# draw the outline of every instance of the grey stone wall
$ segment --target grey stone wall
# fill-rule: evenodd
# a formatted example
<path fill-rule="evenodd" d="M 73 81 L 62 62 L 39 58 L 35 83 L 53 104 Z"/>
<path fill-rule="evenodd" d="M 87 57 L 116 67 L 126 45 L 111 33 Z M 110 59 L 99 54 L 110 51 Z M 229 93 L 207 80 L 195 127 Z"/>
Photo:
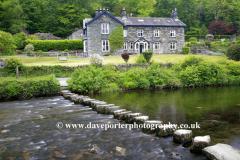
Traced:
<path fill-rule="evenodd" d="M 179 51 L 177 52 L 182 52 L 182 48 L 183 48 L 185 44 L 184 29 L 183 27 L 147 27 L 135 26 L 131 27 L 126 26 L 125 28 L 124 26 L 124 30 L 127 30 L 127 37 L 125 37 L 125 42 L 127 42 L 127 50 L 124 50 L 124 52 L 131 53 L 136 53 L 135 47 L 135 45 L 133 50 L 130 49 L 130 43 L 133 42 L 133 43 L 137 41 L 140 37 L 138 37 L 137 32 L 137 30 L 142 29 L 143 31 L 143 38 L 149 42 L 149 48 L 147 49 L 152 49 L 154 52 L 154 54 L 161 53 L 176 53 L 176 51 L 177 50 Z M 176 46 L 176 50 L 172 50 L 170 50 L 170 42 L 176 42 Z M 160 48 L 159 50 L 155 50 L 154 47 L 154 43 L 156 42 L 160 42 Z M 170 37 L 170 30 L 175 30 L 176 36 L 174 37 Z M 159 30 L 159 37 L 154 37 L 154 30 Z"/>
<path fill-rule="evenodd" d="M 89 56 L 92 54 L 99 54 L 103 56 L 104 54 L 111 53 L 109 52 L 102 52 L 102 40 L 108 40 L 109 35 L 111 34 L 112 30 L 114 30 L 118 27 L 119 23 L 107 14 L 104 14 L 102 15 L 92 22 L 87 26 L 87 52 L 83 52 Z M 109 23 L 109 34 L 102 34 L 101 29 L 101 23 Z M 111 46 L 110 47 L 111 49 Z"/>
<path fill-rule="evenodd" d="M 79 29 L 77 30 L 70 35 L 69 34 L 68 39 L 83 39 L 84 38 L 83 29 Z"/>

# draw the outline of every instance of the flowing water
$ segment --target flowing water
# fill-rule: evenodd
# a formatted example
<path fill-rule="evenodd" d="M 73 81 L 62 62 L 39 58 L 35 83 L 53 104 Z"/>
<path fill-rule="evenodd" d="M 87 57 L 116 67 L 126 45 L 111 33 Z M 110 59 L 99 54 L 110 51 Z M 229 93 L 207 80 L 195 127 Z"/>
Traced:
<path fill-rule="evenodd" d="M 172 142 L 172 136 L 164 137 L 157 137 L 152 134 L 145 134 L 139 129 L 110 129 L 106 130 L 102 129 L 57 129 L 56 125 L 58 122 L 82 124 L 95 124 L 120 123 L 110 115 L 104 115 L 98 114 L 89 107 L 80 105 L 64 99 L 61 95 L 60 96 L 44 97 L 20 101 L 16 101 L 0 102 L 0 130 L 10 130 L 10 133 L 0 134 L 0 159 L 68 159 L 130 159 L 128 160 L 137 159 L 143 160 L 150 159 L 168 159 L 169 153 L 174 152 L 181 154 L 184 159 L 206 159 L 203 156 L 190 153 L 188 148 Z M 90 97 L 120 106 L 134 112 L 140 112 L 144 115 L 148 115 L 153 120 L 161 120 L 165 123 L 187 124 L 200 123 L 200 129 L 193 129 L 193 136 L 211 135 L 212 144 L 223 143 L 229 144 L 240 150 L 240 86 L 229 86 L 227 87 L 217 87 L 156 91 L 138 91 L 107 93 L 92 95 Z M 114 155 L 116 146 L 118 146 L 126 148 L 126 156 L 122 157 L 118 157 Z M 97 154 L 89 153 L 92 146 L 98 146 L 101 151 Z"/>

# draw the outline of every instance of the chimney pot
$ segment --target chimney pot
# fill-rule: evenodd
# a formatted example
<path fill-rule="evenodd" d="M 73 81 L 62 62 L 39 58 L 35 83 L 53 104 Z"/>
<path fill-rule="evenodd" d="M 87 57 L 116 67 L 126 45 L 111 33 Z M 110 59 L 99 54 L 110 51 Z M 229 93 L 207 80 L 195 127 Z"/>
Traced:
<path fill-rule="evenodd" d="M 105 10 L 105 7 L 103 7 L 103 10 Z"/>

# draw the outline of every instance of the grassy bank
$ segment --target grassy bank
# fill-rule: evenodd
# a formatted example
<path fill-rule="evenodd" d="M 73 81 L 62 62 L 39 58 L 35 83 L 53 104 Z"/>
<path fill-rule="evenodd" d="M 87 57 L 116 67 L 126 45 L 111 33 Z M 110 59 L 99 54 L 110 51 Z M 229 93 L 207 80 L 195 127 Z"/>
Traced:
<path fill-rule="evenodd" d="M 68 87 L 71 91 L 83 93 L 87 93 L 111 91 L 121 90 L 136 89 L 148 89 L 149 87 L 156 88 L 168 88 L 189 87 L 204 86 L 213 85 L 217 85 L 240 84 L 240 62 L 235 62 L 230 60 L 224 59 L 217 61 L 213 59 L 207 59 L 202 56 L 197 56 L 189 55 L 180 63 L 169 69 L 167 67 L 163 68 L 157 63 L 153 64 L 148 68 L 136 68 L 130 69 L 126 71 L 120 71 L 115 69 L 115 67 L 108 65 L 104 67 L 96 67 L 92 66 L 87 68 L 75 70 L 70 80 L 68 81 L 69 85 Z"/>
<path fill-rule="evenodd" d="M 76 59 L 76 57 L 72 57 L 70 58 L 74 60 L 68 61 L 63 61 L 59 62 L 55 61 L 58 59 L 55 57 L 44 57 L 39 59 L 38 57 L 29 57 L 21 56 L 1 56 L 1 59 L 5 59 L 16 58 L 20 59 L 21 62 L 26 66 L 42 66 L 40 65 L 49 66 L 59 65 L 66 66 L 72 66 L 85 65 L 89 65 L 89 60 L 88 58 L 80 59 Z M 187 55 L 179 55 L 173 54 L 175 55 L 153 55 L 152 60 L 153 60 L 157 63 L 176 63 L 181 62 L 185 59 Z M 117 57 L 104 57 L 104 65 L 109 64 L 117 65 L 118 64 L 125 64 L 125 61 L 119 56 Z M 200 55 L 197 57 L 201 57 L 206 60 L 211 61 L 216 61 L 225 60 L 228 58 L 224 56 L 204 56 Z M 130 56 L 128 63 L 131 64 L 132 64 L 136 63 L 138 56 L 139 55 L 133 55 L 135 56 Z"/>
<path fill-rule="evenodd" d="M 58 81 L 56 79 L 54 75 L 49 75 L 47 76 L 43 76 L 39 77 L 29 78 L 27 80 L 24 78 L 17 79 L 12 77 L 5 77 L 0 79 L 0 100 L 13 99 L 24 99 L 33 97 L 38 96 L 45 96 L 55 94 L 59 92 L 61 87 L 58 85 Z"/>

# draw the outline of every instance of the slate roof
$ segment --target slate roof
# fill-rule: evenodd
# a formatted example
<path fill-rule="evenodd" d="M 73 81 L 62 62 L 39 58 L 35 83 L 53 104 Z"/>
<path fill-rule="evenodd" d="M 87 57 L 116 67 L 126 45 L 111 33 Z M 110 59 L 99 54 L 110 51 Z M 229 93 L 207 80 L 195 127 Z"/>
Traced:
<path fill-rule="evenodd" d="M 85 24 L 86 26 L 99 17 L 103 14 L 105 13 L 107 14 L 114 19 L 120 23 L 125 26 L 146 26 L 150 27 L 154 26 L 165 27 L 186 27 L 186 24 L 185 24 L 181 21 L 179 19 L 175 20 L 172 18 L 167 18 L 149 17 L 127 17 L 127 19 L 122 20 L 122 17 L 115 17 L 111 15 L 111 14 L 106 11 L 103 11 L 103 12 L 94 18 L 89 21 Z"/>

